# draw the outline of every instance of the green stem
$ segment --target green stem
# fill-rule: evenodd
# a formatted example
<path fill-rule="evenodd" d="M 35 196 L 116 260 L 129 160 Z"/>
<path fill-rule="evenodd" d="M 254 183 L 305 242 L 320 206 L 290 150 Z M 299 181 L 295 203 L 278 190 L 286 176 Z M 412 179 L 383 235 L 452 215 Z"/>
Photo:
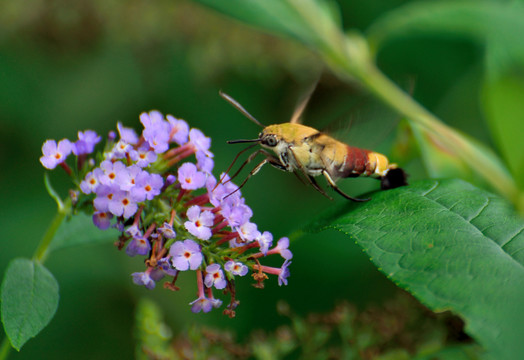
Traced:
<path fill-rule="evenodd" d="M 371 62 L 359 76 L 360 80 L 374 93 L 393 109 L 412 121 L 420 125 L 446 149 L 459 158 L 501 194 L 511 200 L 517 199 L 519 192 L 517 186 L 509 173 L 493 154 L 489 154 L 487 148 L 480 152 L 478 147 L 460 133 L 448 126 L 416 102 L 374 66 Z"/>
<path fill-rule="evenodd" d="M 71 212 L 71 201 L 69 197 L 64 203 L 64 205 L 58 209 L 57 213 L 51 223 L 41 240 L 33 256 L 33 260 L 43 263 L 47 257 L 48 251 L 49 246 L 55 235 L 58 229 L 67 215 Z"/>
<path fill-rule="evenodd" d="M 11 346 L 10 342 L 6 336 L 3 340 L 0 349 L 0 360 L 6 360 L 10 352 L 12 346 Z"/>
<path fill-rule="evenodd" d="M 344 34 L 332 20 L 328 13 L 314 0 L 287 0 L 289 4 L 309 27 L 314 33 L 309 44 L 321 54 L 327 64 L 344 80 L 352 81 L 357 80 L 386 104 L 413 123 L 419 126 L 425 135 L 444 150 L 451 154 L 459 159 L 503 196 L 513 202 L 520 211 L 524 212 L 524 194 L 521 194 L 514 180 L 499 158 L 489 148 L 473 142 L 459 132 L 448 126 L 415 101 L 386 76 L 376 67 L 370 54 L 368 41 L 359 34 Z"/>

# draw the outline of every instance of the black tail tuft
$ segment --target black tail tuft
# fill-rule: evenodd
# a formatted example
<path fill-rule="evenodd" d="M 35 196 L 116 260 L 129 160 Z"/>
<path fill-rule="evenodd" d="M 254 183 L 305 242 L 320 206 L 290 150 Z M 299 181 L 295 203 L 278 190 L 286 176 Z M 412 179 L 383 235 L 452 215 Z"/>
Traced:
<path fill-rule="evenodd" d="M 407 180 L 407 174 L 400 168 L 394 168 L 396 169 L 391 169 L 387 172 L 385 176 L 381 178 L 381 188 L 384 190 L 396 188 L 402 186 L 408 185 Z"/>

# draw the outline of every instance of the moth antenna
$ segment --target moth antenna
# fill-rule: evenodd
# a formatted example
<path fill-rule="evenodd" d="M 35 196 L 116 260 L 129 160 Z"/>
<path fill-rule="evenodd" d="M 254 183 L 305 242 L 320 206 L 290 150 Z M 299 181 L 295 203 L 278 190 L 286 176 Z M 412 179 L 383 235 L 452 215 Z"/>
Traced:
<path fill-rule="evenodd" d="M 220 90 L 219 92 L 220 96 L 230 103 L 232 105 L 240 112 L 249 119 L 253 122 L 259 126 L 264 128 L 265 126 L 259 122 L 256 118 L 249 113 L 246 109 L 230 96 Z"/>
<path fill-rule="evenodd" d="M 256 142 L 260 142 L 260 139 L 241 139 L 237 140 L 228 140 L 227 143 L 229 144 L 246 143 Z"/>

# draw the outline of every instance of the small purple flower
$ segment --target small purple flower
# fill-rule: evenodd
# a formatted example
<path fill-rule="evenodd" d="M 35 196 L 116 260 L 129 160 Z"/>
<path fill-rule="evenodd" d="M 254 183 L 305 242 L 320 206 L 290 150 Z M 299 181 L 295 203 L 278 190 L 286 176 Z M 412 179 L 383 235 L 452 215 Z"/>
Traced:
<path fill-rule="evenodd" d="M 120 137 L 120 139 L 129 144 L 134 145 L 138 143 L 139 139 L 134 130 L 131 128 L 124 127 L 120 122 L 117 123 L 117 127 Z"/>
<path fill-rule="evenodd" d="M 147 140 L 149 144 L 156 154 L 160 154 L 166 151 L 169 147 L 169 134 L 164 131 L 166 130 L 144 130 L 143 134 L 145 139 Z"/>
<path fill-rule="evenodd" d="M 206 185 L 209 195 L 210 201 L 214 206 L 235 205 L 243 203 L 243 199 L 241 197 L 241 193 L 237 186 L 230 181 L 230 177 L 226 174 L 222 173 L 219 178 L 221 182 L 216 186 L 216 181 L 213 177 Z"/>
<path fill-rule="evenodd" d="M 214 218 L 214 214 L 209 211 L 205 211 L 201 212 L 200 206 L 194 205 L 189 208 L 186 213 L 189 220 L 184 223 L 187 230 L 193 235 L 198 238 L 202 240 L 208 240 L 212 236 L 212 232 L 210 227 L 213 225 Z"/>
<path fill-rule="evenodd" d="M 123 140 L 119 140 L 114 146 L 112 150 L 113 158 L 121 159 L 126 157 L 126 154 L 132 150 L 133 149 L 132 145 L 131 145 Z"/>
<path fill-rule="evenodd" d="M 95 192 L 97 196 L 96 197 L 93 202 L 95 208 L 99 211 L 105 212 L 109 211 L 109 204 L 112 200 L 116 193 L 122 191 L 116 186 L 110 186 L 101 184 L 97 188 Z"/>
<path fill-rule="evenodd" d="M 248 267 L 242 263 L 240 262 L 236 262 L 232 260 L 229 261 L 224 264 L 224 268 L 225 270 L 233 275 L 245 276 L 248 272 Z"/>
<path fill-rule="evenodd" d="M 207 174 L 211 174 L 212 171 L 214 166 L 214 162 L 212 158 L 208 157 L 205 153 L 201 152 L 197 152 L 195 155 L 197 160 L 197 164 L 196 165 L 199 170 Z"/>
<path fill-rule="evenodd" d="M 216 263 L 206 266 L 206 275 L 204 280 L 204 284 L 209 288 L 213 286 L 217 289 L 223 289 L 227 286 L 227 282 L 221 269 L 219 264 Z"/>
<path fill-rule="evenodd" d="M 108 138 L 108 142 L 113 142 L 116 138 L 116 133 L 112 130 L 111 129 L 108 133 L 107 138 Z"/>
<path fill-rule="evenodd" d="M 49 140 L 45 141 L 42 147 L 42 151 L 43 155 L 40 159 L 40 161 L 45 168 L 49 169 L 53 169 L 58 165 L 66 160 L 67 156 L 71 153 L 72 149 L 72 143 L 67 139 L 62 139 L 57 144 L 55 140 Z"/>
<path fill-rule="evenodd" d="M 178 241 L 172 244 L 169 253 L 171 257 L 173 265 L 176 269 L 181 271 L 192 270 L 196 270 L 201 265 L 203 258 L 202 254 L 200 250 L 200 246 L 192 240 L 188 239 L 183 241 Z"/>
<path fill-rule="evenodd" d="M 174 184 L 176 180 L 176 176 L 172 174 L 170 174 L 166 176 L 166 181 L 164 182 L 164 186 L 162 187 L 162 191 L 164 191 L 169 186 Z"/>
<path fill-rule="evenodd" d="M 104 230 L 108 229 L 110 227 L 113 216 L 111 213 L 107 212 L 95 211 L 92 217 L 93 222 L 99 229 Z"/>
<path fill-rule="evenodd" d="M 173 228 L 173 226 L 166 222 L 164 222 L 162 227 L 161 227 L 157 230 L 165 237 L 163 238 L 171 239 L 176 237 L 176 233 Z"/>
<path fill-rule="evenodd" d="M 163 185 L 163 178 L 158 174 L 151 174 L 146 171 L 141 171 L 136 178 L 136 183 L 131 191 L 133 198 L 137 201 L 151 200 L 160 193 Z"/>
<path fill-rule="evenodd" d="M 132 160 L 136 162 L 136 165 L 142 168 L 146 167 L 157 160 L 157 154 L 153 151 L 151 149 L 148 143 L 143 143 L 138 149 L 129 151 L 129 155 Z"/>
<path fill-rule="evenodd" d="M 211 301 L 213 309 L 214 308 L 219 308 L 222 304 L 222 300 L 214 298 L 210 298 L 212 299 L 208 299 Z"/>
<path fill-rule="evenodd" d="M 85 178 L 80 184 L 80 188 L 84 194 L 89 194 L 96 191 L 99 185 L 100 185 L 99 178 L 103 173 L 101 169 L 97 168 L 91 172 L 87 173 Z"/>
<path fill-rule="evenodd" d="M 139 166 L 135 165 L 131 165 L 118 173 L 115 181 L 118 185 L 120 189 L 125 191 L 129 191 L 134 188 L 136 184 L 137 178 L 143 171 Z"/>
<path fill-rule="evenodd" d="M 169 135 L 170 127 L 169 123 L 164 120 L 163 116 L 160 112 L 156 111 L 152 111 L 148 114 L 143 112 L 140 116 L 140 120 L 144 126 L 144 130 L 142 134 L 144 138 L 154 150 L 157 154 L 165 152 L 169 147 Z"/>
<path fill-rule="evenodd" d="M 260 236 L 260 232 L 257 229 L 257 225 L 248 221 L 235 229 L 237 230 L 239 235 L 243 241 L 249 242 L 253 241 Z"/>
<path fill-rule="evenodd" d="M 274 251 L 279 252 L 283 259 L 290 260 L 293 256 L 290 250 L 288 249 L 289 245 L 289 239 L 286 237 L 284 237 L 280 239 L 279 240 L 276 247 L 272 249 L 272 253 Z"/>
<path fill-rule="evenodd" d="M 251 217 L 253 213 L 251 209 L 247 205 L 241 204 L 237 205 L 231 204 L 223 204 L 220 213 L 226 220 L 231 228 L 237 227 L 247 222 Z"/>
<path fill-rule="evenodd" d="M 177 119 L 170 115 L 167 115 L 166 118 L 171 126 L 170 134 L 171 140 L 180 145 L 186 144 L 188 140 L 189 128 L 188 124 L 183 120 Z"/>
<path fill-rule="evenodd" d="M 189 143 L 195 148 L 196 152 L 202 152 L 209 157 L 213 157 L 213 155 L 209 150 L 209 149 L 211 145 L 211 140 L 208 136 L 207 138 L 199 129 L 192 128 L 189 132 Z"/>
<path fill-rule="evenodd" d="M 132 236 L 133 237 L 141 237 L 142 235 L 142 233 L 138 225 L 139 224 L 134 224 L 126 228 L 124 232 L 128 235 Z"/>
<path fill-rule="evenodd" d="M 282 284 L 287 285 L 288 283 L 287 279 L 290 275 L 290 272 L 288 268 L 291 263 L 291 261 L 289 260 L 285 260 L 280 270 L 280 272 L 278 276 L 278 283 L 280 287 Z"/>
<path fill-rule="evenodd" d="M 206 187 L 209 197 L 209 201 L 213 206 L 217 207 L 221 206 L 222 200 L 227 194 L 224 185 L 220 184 L 217 185 L 217 181 L 211 174 L 206 181 Z"/>
<path fill-rule="evenodd" d="M 259 244 L 260 250 L 264 255 L 267 255 L 267 253 L 272 244 L 273 240 L 273 236 L 270 232 L 266 231 L 265 231 L 255 240 L 257 240 Z"/>
<path fill-rule="evenodd" d="M 78 134 L 78 140 L 72 144 L 72 152 L 76 155 L 89 154 L 93 152 L 95 145 L 101 141 L 101 137 L 95 131 L 91 130 L 87 130 L 83 132 L 79 131 Z"/>
<path fill-rule="evenodd" d="M 182 189 L 189 190 L 195 190 L 200 188 L 204 186 L 206 182 L 206 176 L 204 173 L 197 171 L 197 167 L 192 163 L 186 162 L 179 167 L 178 172 L 178 181 L 180 182 Z"/>
<path fill-rule="evenodd" d="M 139 119 L 140 117 L 140 121 L 144 127 L 144 129 L 151 129 L 162 128 L 165 121 L 163 116 L 159 111 L 153 110 L 148 113 L 144 112 L 140 114 Z"/>
<path fill-rule="evenodd" d="M 108 204 L 108 208 L 110 212 L 117 216 L 122 216 L 126 219 L 130 217 L 135 214 L 138 209 L 138 205 L 137 204 L 132 197 L 129 192 L 125 191 L 117 191 L 109 202 Z"/>
<path fill-rule="evenodd" d="M 176 276 L 178 274 L 178 270 L 174 269 L 171 264 L 169 260 L 169 257 L 166 257 L 159 259 L 158 262 L 157 261 L 159 268 L 163 270 L 166 275 L 172 276 Z"/>
<path fill-rule="evenodd" d="M 209 299 L 204 296 L 201 296 L 188 305 L 192 305 L 191 311 L 194 313 L 197 313 L 201 311 L 205 313 L 207 313 L 211 311 L 213 307 L 213 302 Z"/>
<path fill-rule="evenodd" d="M 120 161 L 112 162 L 109 160 L 104 160 L 100 165 L 101 170 L 102 168 L 103 174 L 99 178 L 100 183 L 106 185 L 111 185 L 117 182 L 117 179 L 119 175 L 119 172 L 126 171 L 126 166 Z"/>
<path fill-rule="evenodd" d="M 124 232 L 125 228 L 123 223 L 122 221 L 118 221 L 118 218 L 117 221 L 113 226 L 116 230 L 120 232 Z"/>
<path fill-rule="evenodd" d="M 150 244 L 149 240 L 143 237 L 133 237 L 133 238 L 128 245 L 126 249 L 126 254 L 132 257 L 136 256 L 137 255 L 146 255 L 150 252 L 151 248 L 151 244 Z"/>
<path fill-rule="evenodd" d="M 138 285 L 143 285 L 147 288 L 151 290 L 155 288 L 156 282 L 161 279 L 165 274 L 159 269 L 148 268 L 145 272 L 136 272 L 130 275 L 133 277 L 133 282 Z"/>

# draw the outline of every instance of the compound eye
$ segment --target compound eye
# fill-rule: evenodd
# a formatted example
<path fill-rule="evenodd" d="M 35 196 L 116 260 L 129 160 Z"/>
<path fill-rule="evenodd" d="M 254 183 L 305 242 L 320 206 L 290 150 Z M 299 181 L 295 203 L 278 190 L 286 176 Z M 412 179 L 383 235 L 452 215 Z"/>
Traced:
<path fill-rule="evenodd" d="M 266 145 L 272 147 L 273 147 L 277 145 L 277 141 L 275 137 L 273 136 L 268 136 L 265 140 Z"/>

